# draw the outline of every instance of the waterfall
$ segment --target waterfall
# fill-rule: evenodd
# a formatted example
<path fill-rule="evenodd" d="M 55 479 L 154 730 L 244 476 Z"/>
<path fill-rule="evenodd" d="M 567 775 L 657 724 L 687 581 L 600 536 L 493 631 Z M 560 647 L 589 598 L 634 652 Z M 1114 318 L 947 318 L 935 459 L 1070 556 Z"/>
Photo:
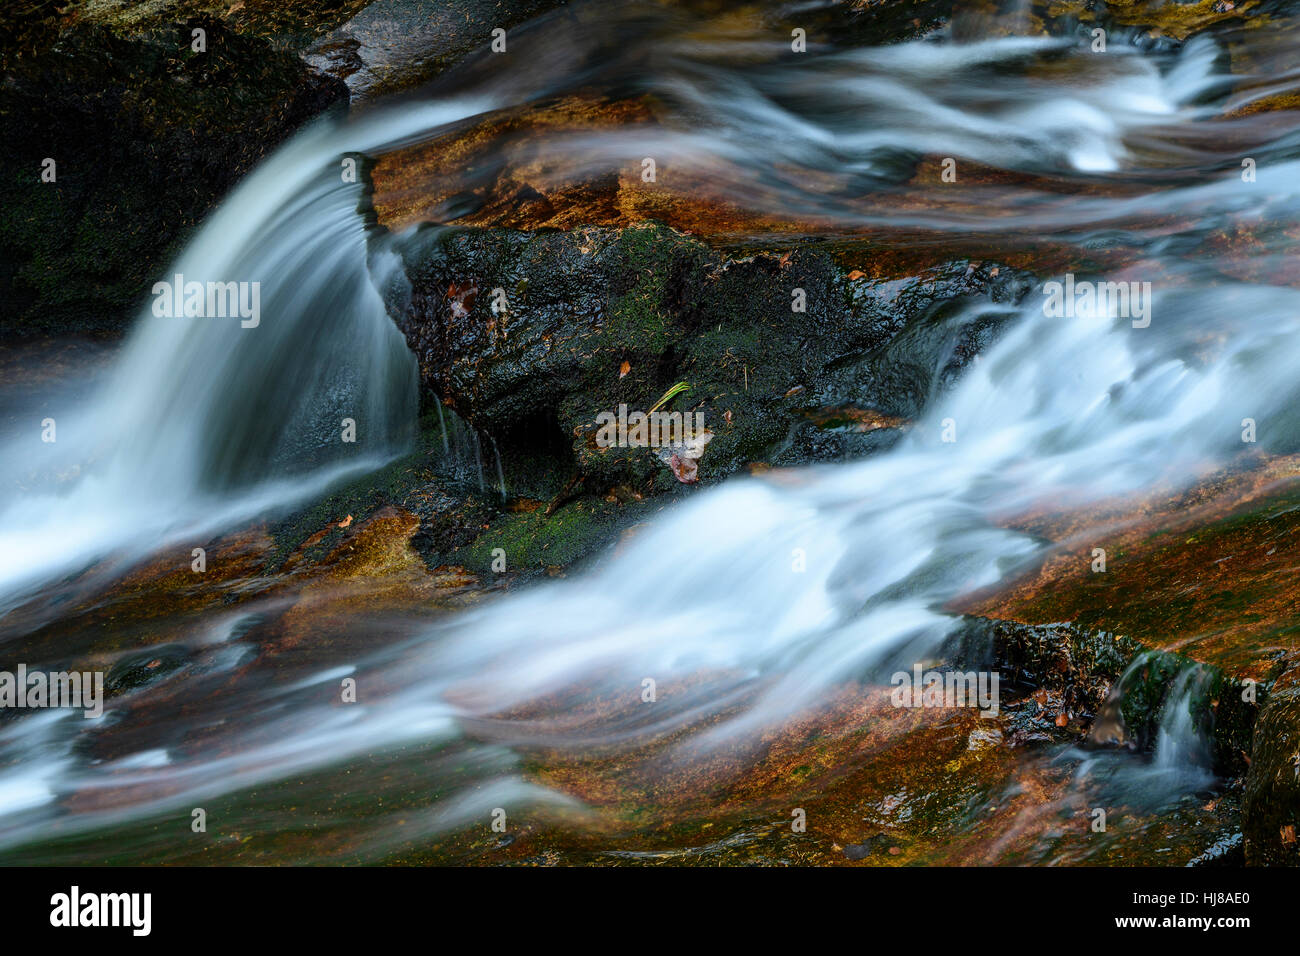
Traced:
<path fill-rule="evenodd" d="M 1113 301 L 1075 303 L 1067 316 L 1052 315 L 1039 291 L 1018 306 L 982 302 L 944 321 L 1002 318 L 1007 330 L 889 451 L 866 461 L 729 481 L 670 510 L 590 573 L 495 599 L 472 611 L 416 624 L 411 636 L 348 666 L 381 694 L 342 711 L 322 691 L 338 668 L 309 684 L 245 689 L 231 744 L 93 763 L 77 755 L 78 729 L 60 715 L 2 729 L 0 751 L 0 844 L 21 843 L 58 818 L 71 830 L 121 822 L 397 746 L 447 747 L 445 805 L 414 821 L 417 833 L 433 832 L 508 801 L 571 802 L 523 777 L 516 752 L 529 745 L 607 754 L 672 739 L 665 770 L 677 756 L 736 749 L 823 700 L 842 682 L 879 680 L 895 665 L 931 656 L 956 624 L 941 608 L 957 595 L 995 583 L 1041 553 L 1041 541 L 1001 526 L 1000 519 L 1040 504 L 1075 505 L 1189 479 L 1241 451 L 1241 421 L 1252 418 L 1276 449 L 1300 442 L 1300 291 L 1206 274 L 1180 258 L 1166 220 L 1189 216 L 1198 235 L 1240 214 L 1291 229 L 1300 192 L 1295 131 L 1245 118 L 1231 125 L 1269 170 L 1252 190 L 1210 124 L 1229 92 L 1209 41 L 1194 41 L 1173 59 L 1126 50 L 1092 59 L 1071 41 L 1004 38 L 971 44 L 916 42 L 757 70 L 709 59 L 710 45 L 694 38 L 638 65 L 635 82 L 712 129 L 561 133 L 555 175 L 574 177 L 643 156 L 648 145 L 753 209 L 799 206 L 843 229 L 883 224 L 963 235 L 975 228 L 1097 241 L 1122 224 L 1147 261 L 1107 280 L 1157 283 L 1146 326 Z M 169 274 L 261 283 L 261 322 L 157 317 L 148 305 L 107 387 L 48 449 L 33 438 L 8 451 L 5 467 L 76 473 L 0 514 L 0 591 L 10 603 L 51 577 L 110 555 L 143 554 L 307 496 L 349 471 L 372 468 L 403 450 L 415 421 L 416 365 L 386 313 L 366 258 L 382 274 L 357 211 L 360 187 L 339 178 L 348 155 L 392 149 L 535 94 L 611 79 L 622 61 L 572 55 L 580 40 L 566 35 L 534 76 L 490 80 L 471 98 L 405 101 L 346 123 L 323 121 L 281 148 L 212 214 Z M 938 198 L 931 208 L 889 209 L 891 155 L 900 150 L 970 158 L 997 168 L 1098 185 L 1094 191 L 1034 190 L 1008 208 L 1006 191 L 967 194 L 961 207 Z M 1196 682 L 1184 674 L 1163 720 L 1156 765 L 1183 764 L 1196 747 L 1186 702 Z M 135 802 L 61 818 L 57 799 L 68 792 L 139 785 Z M 357 443 L 337 441 L 342 418 L 356 422 Z M 652 706 L 640 698 L 647 679 L 666 691 Z M 481 443 L 472 433 L 478 480 L 484 484 Z M 598 711 L 577 706 L 600 696 L 616 703 Z M 1291 74 L 1249 97 L 1296 85 Z M 1288 252 L 1262 244 L 1265 259 Z"/>
<path fill-rule="evenodd" d="M 1198 665 L 1192 664 L 1182 669 L 1171 686 L 1159 720 L 1155 752 L 1155 766 L 1160 771 L 1186 778 L 1198 778 L 1203 781 L 1211 778 L 1212 761 L 1200 714 L 1196 712 L 1197 697 L 1202 697 L 1207 678 L 1206 670 Z"/>
<path fill-rule="evenodd" d="M 34 427 L 3 450 L 0 482 L 40 487 L 0 511 L 0 614 L 53 575 L 87 568 L 102 558 L 142 556 L 169 542 L 202 544 L 208 535 L 272 507 L 308 498 L 345 474 L 370 471 L 406 448 L 414 435 L 417 408 L 416 361 L 390 319 L 367 265 L 367 235 L 359 209 L 362 187 L 356 176 L 346 177 L 344 163 L 353 152 L 482 112 L 485 102 L 451 102 L 347 125 L 324 119 L 285 145 L 221 203 L 161 281 L 244 283 L 259 290 L 260 314 L 255 325 L 236 317 L 159 315 L 152 295 L 106 383 L 67 421 L 56 421 L 55 442 L 46 443 Z M 345 419 L 352 423 L 354 441 L 344 440 Z"/>

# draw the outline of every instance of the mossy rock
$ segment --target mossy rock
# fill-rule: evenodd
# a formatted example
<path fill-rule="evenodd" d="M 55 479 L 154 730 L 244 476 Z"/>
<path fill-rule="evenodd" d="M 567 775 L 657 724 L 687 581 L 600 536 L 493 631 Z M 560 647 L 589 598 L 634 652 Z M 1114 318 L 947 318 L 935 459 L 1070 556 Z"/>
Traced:
<path fill-rule="evenodd" d="M 1276 682 L 1256 721 L 1243 802 L 1243 829 L 1247 865 L 1277 865 L 1300 866 L 1300 845 L 1297 834 L 1300 829 L 1300 669 L 1294 668 Z"/>
<path fill-rule="evenodd" d="M 890 443 L 868 432 L 899 434 L 903 421 L 876 428 L 836 429 L 823 405 L 888 405 L 904 418 L 919 413 L 936 390 L 953 382 L 966 362 L 995 337 L 997 321 L 986 317 L 966 324 L 959 304 L 980 297 L 1013 304 L 1032 284 L 1016 271 L 961 262 L 899 280 L 864 280 L 816 243 L 750 255 L 732 254 L 653 222 L 625 229 L 594 228 L 541 232 L 429 226 L 401 240 L 407 280 L 388 290 L 389 310 L 418 359 L 426 403 L 443 403 L 513 456 L 547 447 L 561 473 L 577 472 L 593 491 L 626 482 L 647 493 L 665 490 L 675 482 L 654 448 L 627 444 L 610 447 L 599 435 L 601 413 L 646 412 L 677 382 L 690 386 L 660 409 L 701 421 L 712 436 L 699 466 L 699 482 L 709 484 L 754 465 L 787 465 L 852 457 Z"/>

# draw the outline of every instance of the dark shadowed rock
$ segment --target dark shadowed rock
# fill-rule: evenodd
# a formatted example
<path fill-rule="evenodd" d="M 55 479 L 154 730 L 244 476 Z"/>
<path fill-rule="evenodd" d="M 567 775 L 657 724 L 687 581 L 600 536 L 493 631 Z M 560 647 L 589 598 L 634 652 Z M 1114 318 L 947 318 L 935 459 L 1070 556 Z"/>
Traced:
<path fill-rule="evenodd" d="M 405 280 L 387 291 L 391 313 L 418 358 L 425 398 L 448 405 L 507 454 L 544 445 L 567 450 L 560 471 L 575 470 L 593 491 L 626 482 L 644 490 L 671 488 L 678 480 L 654 447 L 607 447 L 598 439 L 601 413 L 648 411 L 675 382 L 690 386 L 662 407 L 701 424 L 712 436 L 698 465 L 698 481 L 712 483 L 751 465 L 785 465 L 855 456 L 889 444 L 994 331 L 971 328 L 957 303 L 994 298 L 1010 303 L 1030 286 L 1023 274 L 959 263 L 896 282 L 875 282 L 845 268 L 834 253 L 816 246 L 745 256 L 731 255 L 659 225 L 618 230 L 599 228 L 537 233 L 486 229 L 424 229 L 404 241 Z"/>
<path fill-rule="evenodd" d="M 506 29 L 564 3 L 560 0 L 463 0 L 451 3 L 440 0 L 377 0 L 303 53 L 306 60 L 319 69 L 346 82 L 354 103 L 429 79 L 453 63 L 476 50 L 489 50 L 494 29 Z"/>
<path fill-rule="evenodd" d="M 75 26 L 63 32 L 51 47 L 11 65 L 0 88 L 0 137 L 6 144 L 0 163 L 0 295 L 5 323 L 0 335 L 12 337 L 70 330 L 116 332 L 129 323 L 134 307 L 207 211 L 257 162 L 309 118 L 347 96 L 343 85 L 308 68 L 296 55 L 259 38 L 232 33 L 220 20 L 199 17 L 178 25 L 128 36 L 96 24 Z M 195 52 L 191 38 L 195 28 L 206 32 L 206 52 Z M 54 159 L 55 181 L 42 181 L 44 160 Z"/>

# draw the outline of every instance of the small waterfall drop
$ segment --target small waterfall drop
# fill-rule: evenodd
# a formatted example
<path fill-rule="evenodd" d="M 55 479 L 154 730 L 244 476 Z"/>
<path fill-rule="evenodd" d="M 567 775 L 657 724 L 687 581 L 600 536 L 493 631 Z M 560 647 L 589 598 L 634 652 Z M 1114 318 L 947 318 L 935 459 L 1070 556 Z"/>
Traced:
<path fill-rule="evenodd" d="M 1180 259 L 1167 222 L 1184 216 L 1198 235 L 1237 215 L 1257 217 L 1284 235 L 1300 207 L 1296 131 L 1245 116 L 1230 127 L 1254 144 L 1269 178 L 1246 190 L 1205 99 L 1225 87 L 1208 41 L 1193 41 L 1174 59 L 1125 50 L 1093 58 L 1064 41 L 1007 37 L 970 44 L 914 42 L 756 71 L 706 60 L 711 45 L 692 36 L 638 67 L 634 82 L 695 119 L 690 128 L 575 133 L 555 152 L 557 177 L 609 171 L 656 150 L 664 168 L 688 168 L 746 209 L 804 208 L 836 227 L 932 228 L 944 237 L 1018 230 L 1085 243 L 1120 222 L 1162 280 L 1149 327 L 1105 307 L 1052 318 L 1036 293 L 1020 306 L 984 302 L 966 307 L 1008 328 L 890 451 L 868 460 L 727 482 L 662 515 L 593 570 L 416 625 L 404 640 L 288 687 L 271 682 L 240 690 L 239 710 L 190 715 L 222 736 L 89 761 L 66 714 L 0 727 L 0 846 L 34 840 L 58 820 L 70 832 L 123 822 L 391 748 L 428 746 L 440 806 L 412 816 L 412 840 L 506 802 L 573 803 L 525 776 L 517 751 L 544 746 L 566 755 L 617 754 L 666 740 L 665 773 L 691 754 L 737 752 L 849 682 L 877 680 L 891 664 L 932 655 L 956 624 L 943 607 L 956 596 L 995 583 L 1043 551 L 1041 541 L 1003 525 L 1004 517 L 1047 503 L 1063 507 L 1188 479 L 1240 452 L 1240 421 L 1258 419 L 1279 448 L 1300 445 L 1300 291 L 1203 273 Z M 261 322 L 153 316 L 148 305 L 108 387 L 45 449 L 34 438 L 5 451 L 5 470 L 63 476 L 0 513 L 0 611 L 47 580 L 112 555 L 139 556 L 307 496 L 348 472 L 373 467 L 403 450 L 415 423 L 416 365 L 375 288 L 396 262 L 368 249 L 355 186 L 338 177 L 343 158 L 429 138 L 462 120 L 560 88 L 629 78 L 618 54 L 598 63 L 566 32 L 534 75 L 490 82 L 476 98 L 408 102 L 343 125 L 323 121 L 281 148 L 215 211 L 170 273 L 201 280 L 261 282 Z M 1023 202 L 977 189 L 959 206 L 889 207 L 891 153 L 955 155 L 1019 174 L 1056 174 L 1084 191 L 1025 189 Z M 1201 764 L 1191 702 L 1199 678 L 1187 672 L 1170 692 L 1151 769 L 1160 776 Z M 461 457 L 486 488 L 481 438 L 439 407 L 444 450 Z M 385 692 L 345 709 L 325 689 L 352 672 Z M 134 797 L 67 813 L 60 801 L 69 794 L 108 790 Z M 673 692 L 642 708 L 640 690 L 647 677 Z M 357 443 L 337 440 L 344 417 L 356 423 Z M 1292 74 L 1252 96 L 1296 87 Z M 1292 252 L 1262 244 L 1262 260 Z M 940 438 L 951 419 L 958 439 Z"/>
<path fill-rule="evenodd" d="M 258 169 L 217 208 L 160 282 L 176 285 L 219 283 L 256 284 L 261 314 L 247 321 L 238 316 L 160 314 L 173 292 L 151 296 L 114 370 L 97 393 L 60 426 L 53 444 L 32 429 L 3 449 L 2 484 L 42 488 L 0 511 L 0 614 L 53 575 L 88 567 L 109 554 L 128 561 L 176 540 L 202 544 L 204 535 L 261 512 L 309 496 L 346 474 L 368 471 L 406 449 L 415 432 L 417 401 L 415 360 L 388 314 L 367 265 L 366 230 L 358 209 L 362 188 L 342 165 L 351 152 L 440 126 L 483 110 L 484 101 L 448 103 L 343 125 L 324 119 L 292 140 Z"/>

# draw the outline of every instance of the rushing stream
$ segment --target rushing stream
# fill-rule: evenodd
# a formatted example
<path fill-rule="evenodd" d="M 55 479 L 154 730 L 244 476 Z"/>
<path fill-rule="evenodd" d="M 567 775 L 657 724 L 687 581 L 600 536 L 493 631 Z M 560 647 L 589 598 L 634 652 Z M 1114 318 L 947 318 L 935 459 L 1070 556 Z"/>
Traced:
<path fill-rule="evenodd" d="M 970 233 L 1014 233 L 1091 248 L 1132 249 L 1128 266 L 1099 280 L 1150 285 L 1145 317 L 1083 302 L 1061 318 L 1035 289 L 1021 305 L 967 305 L 1008 321 L 1005 334 L 948 390 L 935 385 L 928 410 L 891 451 L 857 463 L 811 467 L 773 479 L 737 478 L 682 503 L 590 571 L 424 620 L 404 613 L 357 622 L 368 637 L 335 662 L 313 660 L 290 680 L 254 675 L 231 688 L 228 678 L 251 659 L 240 638 L 276 607 L 272 598 L 194 624 L 196 666 L 138 694 L 161 693 L 172 716 L 134 729 L 111 701 L 105 719 L 130 745 L 94 751 L 98 724 L 53 711 L 0 723 L 0 850 L 59 837 L 75 860 L 81 837 L 107 831 L 148 859 L 173 854 L 157 827 L 202 805 L 231 832 L 312 835 L 311 848 L 283 845 L 290 859 L 383 859 L 504 808 L 512 818 L 544 812 L 578 827 L 598 822 L 582 801 L 532 774 L 530 753 L 613 760 L 651 750 L 664 777 L 724 754 L 730 759 L 855 681 L 885 684 L 891 671 L 931 658 L 957 622 L 942 606 L 1025 565 L 1043 545 L 999 522 L 1045 502 L 1079 504 L 1191 479 L 1240 452 L 1243 418 L 1256 420 L 1266 448 L 1289 451 L 1300 438 L 1300 292 L 1252 280 L 1286 259 L 1300 201 L 1300 124 L 1292 112 L 1251 113 L 1248 104 L 1299 86 L 1294 45 L 1271 35 L 1225 39 L 1253 59 L 1259 79 L 1225 73 L 1226 49 L 1203 36 L 1177 49 L 1137 47 L 1116 36 L 1105 56 L 1090 52 L 1086 35 L 910 43 L 771 58 L 754 36 L 711 33 L 662 14 L 575 37 L 566 19 L 548 19 L 511 38 L 530 52 L 531 76 L 499 76 L 478 62 L 431 90 L 309 128 L 279 150 L 225 200 L 165 277 L 239 277 L 261 282 L 260 322 L 156 316 L 148 305 L 97 395 L 60 416 L 55 444 L 30 431 L 4 449 L 0 547 L 0 649 L 32 668 L 66 663 L 55 649 L 22 650 L 25 635 L 59 616 L 39 595 L 69 579 L 106 586 L 140 561 L 308 500 L 344 476 L 375 468 L 409 448 L 417 421 L 416 365 L 379 294 L 401 236 L 367 239 L 360 186 L 338 176 L 346 156 L 381 154 L 522 104 L 582 88 L 655 95 L 668 106 L 661 129 L 552 134 L 547 147 L 557 182 L 655 157 L 746 208 L 824 224 L 826 233 L 884 229 L 934 242 Z M 1018 176 L 1017 185 L 901 199 L 893 174 L 901 154 L 948 156 Z M 1165 772 L 1199 752 L 1182 691 L 1172 697 L 1151 770 L 1171 796 L 1206 786 L 1209 774 Z M 1256 228 L 1250 277 L 1207 253 L 1206 236 L 1237 221 Z M 358 704 L 337 705 L 342 678 L 357 679 Z M 354 418 L 361 441 L 337 442 L 341 418 Z M 661 689 L 653 705 L 640 698 L 647 678 Z M 309 807 L 314 824 L 292 816 L 287 806 Z M 1258 179 L 1242 180 L 1247 155 Z"/>

